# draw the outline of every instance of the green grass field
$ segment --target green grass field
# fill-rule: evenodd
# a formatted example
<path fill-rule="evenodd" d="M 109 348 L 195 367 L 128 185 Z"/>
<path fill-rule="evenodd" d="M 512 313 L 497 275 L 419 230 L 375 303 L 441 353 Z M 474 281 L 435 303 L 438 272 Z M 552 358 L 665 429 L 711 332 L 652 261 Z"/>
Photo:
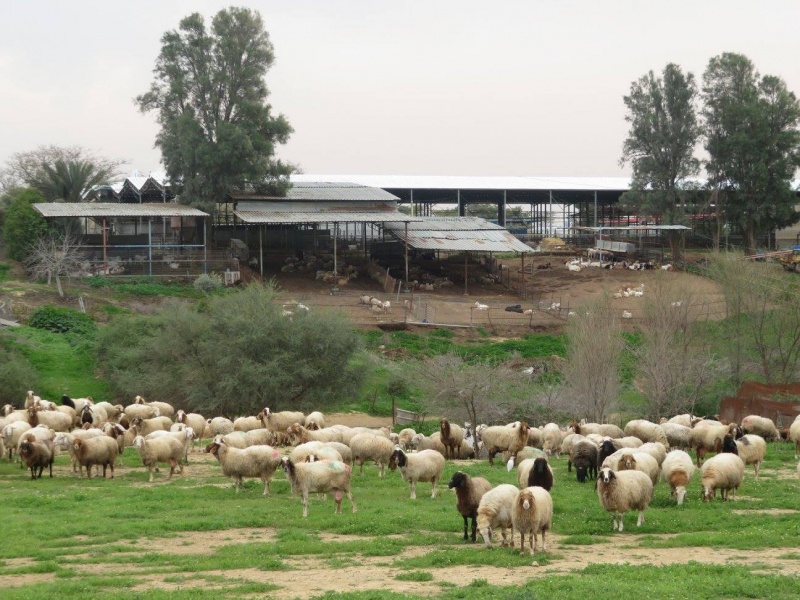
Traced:
<path fill-rule="evenodd" d="M 67 457 L 58 457 L 56 477 L 32 481 L 16 464 L 0 463 L 5 515 L 4 541 L 0 548 L 0 594 L 4 598 L 83 597 L 113 596 L 124 598 L 243 598 L 272 594 L 279 598 L 292 597 L 305 580 L 304 569 L 311 568 L 324 574 L 303 596 L 314 596 L 338 590 L 347 598 L 378 598 L 378 592 L 337 583 L 336 573 L 343 569 L 367 580 L 381 576 L 380 598 L 391 592 L 410 597 L 495 598 L 581 597 L 602 588 L 652 597 L 692 598 L 743 597 L 791 598 L 800 596 L 800 577 L 786 575 L 780 565 L 800 557 L 798 497 L 800 483 L 793 474 L 792 447 L 772 443 L 758 483 L 749 470 L 736 502 L 700 503 L 698 475 L 683 506 L 670 502 L 668 488 L 659 482 L 644 525 L 637 530 L 633 513 L 627 516 L 625 535 L 611 533 L 611 519 L 600 507 L 592 483 L 581 485 L 566 470 L 566 459 L 555 459 L 554 520 L 548 551 L 531 558 L 511 549 L 462 542 L 462 521 L 446 483 L 457 468 L 488 478 L 494 484 L 516 482 L 516 472 L 483 463 L 447 463 L 438 498 L 430 499 L 429 484 L 418 484 L 418 500 L 410 501 L 408 487 L 395 471 L 380 480 L 375 466 L 367 465 L 363 476 L 354 473 L 353 491 L 359 511 L 353 514 L 345 498 L 342 515 L 333 515 L 333 501 L 311 497 L 309 518 L 303 519 L 299 499 L 292 496 L 282 473 L 276 474 L 268 499 L 261 496 L 261 482 L 249 481 L 238 495 L 210 457 L 195 453 L 184 474 L 167 483 L 162 472 L 151 485 L 134 449 L 127 449 L 116 479 L 77 479 L 67 468 Z M 717 565 L 680 559 L 681 552 L 700 548 L 700 557 L 724 553 L 730 558 Z M 678 550 L 679 558 L 665 567 L 641 558 Z M 498 585 L 498 573 L 514 573 L 514 585 Z M 627 565 L 603 564 L 610 557 L 631 557 Z M 454 573 L 462 574 L 455 583 L 448 578 Z M 586 559 L 576 566 L 575 555 Z"/>

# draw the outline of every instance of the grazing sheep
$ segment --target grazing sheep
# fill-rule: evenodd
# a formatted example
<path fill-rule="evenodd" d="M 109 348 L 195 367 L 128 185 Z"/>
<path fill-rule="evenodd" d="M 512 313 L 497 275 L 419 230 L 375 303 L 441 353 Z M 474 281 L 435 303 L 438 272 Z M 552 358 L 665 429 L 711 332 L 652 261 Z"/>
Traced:
<path fill-rule="evenodd" d="M 551 496 L 546 489 L 536 486 L 523 488 L 517 493 L 512 510 L 512 527 L 520 533 L 520 552 L 525 554 L 525 533 L 529 535 L 530 554 L 534 554 L 538 546 L 538 534 L 541 533 L 542 539 L 542 550 L 546 552 L 546 533 L 552 526 L 553 505 Z"/>
<path fill-rule="evenodd" d="M 86 468 L 87 474 L 87 478 L 91 479 L 92 473 L 92 467 L 95 465 L 102 465 L 103 471 L 102 478 L 106 477 L 107 468 L 110 467 L 111 471 L 111 478 L 114 479 L 114 467 L 119 451 L 119 447 L 116 440 L 103 434 L 104 435 L 83 439 L 77 438 L 73 440 L 72 448 L 75 458 L 79 465 Z"/>
<path fill-rule="evenodd" d="M 508 484 L 501 484 L 485 493 L 480 500 L 477 512 L 477 527 L 487 547 L 492 547 L 493 532 L 499 528 L 502 536 L 502 545 L 506 546 L 509 541 L 512 548 L 514 536 L 512 518 L 512 511 L 518 491 L 518 487 Z M 507 528 L 511 528 L 510 541 L 506 532 Z"/>
<path fill-rule="evenodd" d="M 795 448 L 795 460 L 800 459 L 800 416 L 797 416 L 794 421 L 790 427 L 789 434 L 789 439 L 794 442 Z"/>
<path fill-rule="evenodd" d="M 766 441 L 760 436 L 753 434 L 746 434 L 735 442 L 738 452 L 738 456 L 744 462 L 745 466 L 750 465 L 754 465 L 755 478 L 758 479 L 760 466 L 765 457 L 766 451 Z"/>
<path fill-rule="evenodd" d="M 693 416 L 687 413 L 685 414 L 677 415 L 672 417 L 665 422 L 669 423 L 678 424 L 690 428 L 693 426 Z"/>
<path fill-rule="evenodd" d="M 351 504 L 352 512 L 356 512 L 357 508 L 350 490 L 351 467 L 342 462 L 334 461 L 320 461 L 295 464 L 289 457 L 283 456 L 282 461 L 282 467 L 291 485 L 293 493 L 301 496 L 303 507 L 303 517 L 308 517 L 308 497 L 310 493 L 322 493 L 333 492 L 336 505 L 335 513 L 340 514 L 343 495 L 346 494 Z"/>
<path fill-rule="evenodd" d="M 181 463 L 181 458 L 184 453 L 184 446 L 180 441 L 173 437 L 166 437 L 155 439 L 145 440 L 144 436 L 139 435 L 133 441 L 133 445 L 137 450 L 144 466 L 147 466 L 149 470 L 149 482 L 153 482 L 153 473 L 159 462 L 164 462 L 169 463 L 170 467 L 169 479 L 171 479 L 177 468 L 179 468 L 179 473 L 183 474 L 183 466 Z"/>
<path fill-rule="evenodd" d="M 32 433 L 25 433 L 19 447 L 19 454 L 21 461 L 31 470 L 31 479 L 41 478 L 44 467 L 49 467 L 49 474 L 52 479 L 52 467 L 55 455 L 52 440 L 38 440 Z M 38 467 L 38 475 L 36 471 Z"/>
<path fill-rule="evenodd" d="M 182 410 L 178 410 L 176 414 L 176 423 L 182 423 L 193 429 L 200 444 L 202 447 L 202 441 L 205 436 L 206 420 L 201 414 L 193 413 L 187 413 Z"/>
<path fill-rule="evenodd" d="M 722 501 L 728 500 L 729 491 L 733 489 L 733 499 L 735 499 L 736 491 L 743 481 L 745 463 L 737 455 L 729 453 L 721 453 L 709 459 L 701 468 L 701 485 L 703 501 L 709 501 L 715 498 L 717 489 L 721 490 Z"/>
<path fill-rule="evenodd" d="M 553 472 L 546 458 L 539 457 L 534 459 L 526 459 L 519 463 L 518 470 L 518 484 L 519 488 L 535 486 L 541 487 L 549 491 L 552 489 L 554 481 Z"/>
<path fill-rule="evenodd" d="M 771 419 L 766 418 L 756 415 L 750 415 L 742 419 L 741 426 L 744 434 L 755 434 L 761 436 L 766 441 L 779 441 L 780 435 L 774 423 Z"/>
<path fill-rule="evenodd" d="M 444 469 L 445 459 L 441 454 L 434 450 L 425 450 L 407 455 L 400 446 L 396 445 L 389 459 L 388 466 L 392 471 L 399 467 L 403 479 L 410 484 L 410 499 L 416 499 L 416 485 L 417 481 L 431 482 L 432 488 L 431 498 L 435 498 L 437 493 L 437 485 Z"/>
<path fill-rule="evenodd" d="M 464 540 L 468 541 L 468 519 L 472 519 L 472 528 L 471 539 L 474 544 L 477 538 L 477 512 L 481 499 L 485 493 L 491 489 L 491 483 L 484 478 L 480 477 L 471 478 L 465 473 L 461 471 L 457 471 L 451 479 L 448 485 L 448 489 L 455 489 L 457 497 L 457 509 L 463 518 L 464 526 Z"/>
<path fill-rule="evenodd" d="M 528 433 L 529 426 L 524 422 L 518 422 L 510 426 L 496 426 L 488 427 L 481 432 L 481 439 L 488 453 L 489 460 L 489 464 L 493 465 L 494 456 L 499 452 L 505 451 L 514 456 L 527 445 Z"/>
<path fill-rule="evenodd" d="M 571 472 L 572 465 L 575 466 L 577 482 L 581 483 L 585 483 L 587 478 L 592 479 L 597 479 L 598 446 L 593 442 L 585 438 L 573 444 L 569 454 L 568 465 L 568 472 Z"/>
<path fill-rule="evenodd" d="M 440 418 L 440 438 L 446 449 L 446 457 L 451 459 L 454 458 L 460 458 L 460 450 L 464 437 L 464 433 L 461 427 L 455 424 L 451 424 L 446 418 Z"/>
<path fill-rule="evenodd" d="M 576 433 L 586 436 L 593 433 L 603 437 L 618 438 L 623 436 L 623 430 L 618 426 L 611 424 L 585 423 L 573 422 L 568 426 Z"/>
<path fill-rule="evenodd" d="M 309 430 L 319 430 L 325 428 L 325 419 L 323 413 L 315 411 L 305 416 L 304 427 Z"/>
<path fill-rule="evenodd" d="M 352 451 L 354 464 L 359 466 L 360 471 L 360 475 L 363 475 L 363 464 L 367 461 L 373 461 L 380 467 L 379 477 L 383 477 L 385 468 L 394 450 L 394 445 L 388 438 L 372 433 L 361 433 L 354 436 L 351 440 L 349 445 Z"/>
<path fill-rule="evenodd" d="M 441 441 L 439 432 L 435 432 L 432 436 L 428 437 L 420 433 L 414 435 L 409 444 L 410 448 L 416 451 L 431 449 L 440 452 L 444 457 L 446 453 L 446 449 Z"/>
<path fill-rule="evenodd" d="M 262 422 L 264 427 L 274 432 L 281 440 L 287 429 L 292 425 L 296 423 L 303 425 L 305 422 L 305 413 L 289 411 L 273 412 L 266 406 L 258 415 Z"/>
<path fill-rule="evenodd" d="M 697 467 L 701 466 L 707 452 L 721 452 L 723 443 L 725 437 L 729 432 L 728 426 L 715 422 L 711 424 L 700 423 L 694 426 L 690 432 L 689 437 L 690 447 L 696 451 L 697 461 Z"/>
<path fill-rule="evenodd" d="M 182 424 L 174 424 L 178 429 L 168 431 L 160 430 L 155 431 L 145 436 L 145 439 L 156 439 L 160 437 L 165 437 L 170 436 L 175 438 L 183 445 L 184 449 L 182 460 L 183 464 L 188 464 L 188 456 L 195 434 L 193 429 Z"/>
<path fill-rule="evenodd" d="M 238 417 L 233 421 L 234 427 L 234 431 L 240 431 L 247 432 L 256 429 L 263 428 L 262 421 L 258 417 L 252 416 L 246 417 Z"/>
<path fill-rule="evenodd" d="M 274 441 L 274 436 L 272 432 L 263 428 L 259 428 L 244 432 L 247 447 L 255 445 L 273 445 Z"/>
<path fill-rule="evenodd" d="M 681 506 L 686 495 L 686 487 L 692 478 L 695 468 L 691 458 L 688 453 L 682 450 L 673 450 L 667 454 L 662 466 L 662 477 L 664 482 L 669 484 L 671 489 L 670 498 L 677 498 L 677 504 Z"/>
<path fill-rule="evenodd" d="M 410 443 L 412 439 L 416 434 L 415 430 L 411 428 L 405 428 L 399 432 L 398 437 L 398 443 L 404 450 L 408 450 L 410 447 Z"/>
<path fill-rule="evenodd" d="M 687 449 L 690 448 L 690 437 L 691 427 L 682 424 L 671 422 L 661 423 L 662 430 L 663 429 L 671 448 Z"/>
<path fill-rule="evenodd" d="M 634 436 L 623 436 L 625 437 L 612 439 L 612 442 L 617 449 L 624 448 L 638 448 L 642 446 L 644 442 L 640 439 Z"/>
<path fill-rule="evenodd" d="M 559 455 L 563 436 L 561 429 L 556 423 L 547 423 L 542 430 L 543 447 L 546 453 L 550 456 L 554 454 Z"/>
<path fill-rule="evenodd" d="M 211 436 L 215 437 L 218 435 L 224 435 L 232 433 L 234 430 L 234 425 L 232 421 L 224 417 L 215 417 L 207 421 L 210 431 Z"/>
<path fill-rule="evenodd" d="M 660 468 L 656 459 L 648 453 L 636 451 L 632 453 L 626 453 L 619 459 L 616 471 L 635 470 L 645 473 L 650 479 L 653 485 L 657 483 L 660 473 Z"/>
<path fill-rule="evenodd" d="M 638 419 L 627 422 L 623 433 L 627 436 L 633 436 L 638 438 L 645 442 L 661 442 L 665 447 L 670 447 L 665 433 L 660 425 L 643 419 Z"/>
<path fill-rule="evenodd" d="M 612 514 L 612 530 L 623 531 L 623 524 L 624 514 L 631 510 L 638 510 L 637 528 L 641 526 L 644 521 L 644 512 L 648 507 L 653 495 L 653 484 L 649 477 L 643 472 L 634 470 L 615 472 L 607 467 L 602 468 L 598 477 L 597 490 L 598 497 L 603 508 Z"/>
<path fill-rule="evenodd" d="M 214 440 L 205 450 L 216 457 L 222 468 L 223 475 L 234 479 L 236 494 L 241 490 L 243 477 L 259 477 L 264 484 L 263 496 L 269 495 L 269 487 L 271 479 L 281 462 L 281 456 L 280 452 L 268 445 L 254 445 L 242 450 L 228 446 L 224 441 L 223 436 L 216 436 Z"/>

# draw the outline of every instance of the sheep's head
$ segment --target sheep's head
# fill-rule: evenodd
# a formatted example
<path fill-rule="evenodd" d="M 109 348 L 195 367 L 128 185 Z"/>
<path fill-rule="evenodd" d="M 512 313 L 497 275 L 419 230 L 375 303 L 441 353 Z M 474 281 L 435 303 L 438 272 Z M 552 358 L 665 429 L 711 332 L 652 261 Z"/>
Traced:
<path fill-rule="evenodd" d="M 134 404 L 144 404 L 145 402 L 144 398 L 142 396 L 138 395 L 134 397 Z"/>
<path fill-rule="evenodd" d="M 467 482 L 468 477 L 465 473 L 461 471 L 457 471 L 452 477 L 448 485 L 448 489 L 459 488 Z"/>
<path fill-rule="evenodd" d="M 181 409 L 177 411 L 176 416 L 176 422 L 181 423 L 185 423 L 186 421 L 186 412 Z"/>
<path fill-rule="evenodd" d="M 677 498 L 677 504 L 681 506 L 683 502 L 686 495 L 686 488 L 683 486 L 678 486 L 675 491 Z"/>
<path fill-rule="evenodd" d="M 140 435 L 135 437 L 132 444 L 135 448 L 140 449 L 144 446 L 145 440 L 143 436 Z"/>
<path fill-rule="evenodd" d="M 390 456 L 388 464 L 390 470 L 394 471 L 398 467 L 405 467 L 407 462 L 407 458 L 401 447 L 398 445 L 394 446 L 394 450 Z"/>
<path fill-rule="evenodd" d="M 534 503 L 534 498 L 532 493 L 528 490 L 522 490 L 518 495 L 517 499 L 518 505 L 522 507 L 525 510 L 530 510 Z"/>
<path fill-rule="evenodd" d="M 73 450 L 76 454 L 80 453 L 81 449 L 83 445 L 83 441 L 80 439 L 75 439 L 72 445 Z"/>
<path fill-rule="evenodd" d="M 701 492 L 701 497 L 704 503 L 713 500 L 716 494 L 716 490 L 708 486 L 704 486 Z"/>
<path fill-rule="evenodd" d="M 638 464 L 632 454 L 626 454 L 620 458 L 618 465 L 618 470 L 635 470 Z"/>
<path fill-rule="evenodd" d="M 609 485 L 616 477 L 614 471 L 607 467 L 601 469 L 597 479 L 604 484 Z"/>
<path fill-rule="evenodd" d="M 5 404 L 3 407 L 2 411 L 4 416 L 7 416 L 13 412 L 14 410 L 13 406 L 10 404 Z"/>

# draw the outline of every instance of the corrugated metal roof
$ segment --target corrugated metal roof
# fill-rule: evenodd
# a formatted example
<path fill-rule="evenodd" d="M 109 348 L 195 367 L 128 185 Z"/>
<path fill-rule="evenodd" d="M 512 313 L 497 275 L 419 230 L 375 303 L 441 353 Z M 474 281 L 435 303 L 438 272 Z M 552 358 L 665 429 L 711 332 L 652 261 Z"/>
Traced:
<path fill-rule="evenodd" d="M 286 196 L 279 197 L 249 192 L 237 192 L 229 194 L 231 199 L 238 202 L 251 200 L 268 201 L 292 201 L 296 202 L 317 201 L 333 201 L 337 200 L 348 201 L 381 201 L 386 202 L 400 199 L 382 189 L 345 181 L 339 182 L 313 181 L 307 181 L 293 183 Z"/>
<path fill-rule="evenodd" d="M 401 189 L 406 188 L 429 189 L 494 190 L 586 191 L 601 191 L 605 190 L 626 191 L 630 188 L 630 177 L 523 177 L 489 176 L 437 176 L 415 175 L 347 175 L 295 174 L 290 178 L 294 185 L 315 181 L 321 181 L 337 183 L 348 182 L 385 189 Z"/>
<path fill-rule="evenodd" d="M 599 232 L 612 230 L 615 231 L 641 231 L 680 230 L 680 231 L 689 230 L 692 228 L 682 225 L 631 225 L 629 226 L 579 226 L 573 227 L 573 229 L 585 231 Z"/>
<path fill-rule="evenodd" d="M 134 203 L 41 203 L 32 205 L 45 217 L 147 217 L 151 216 L 162 217 L 180 216 L 185 217 L 209 217 L 207 213 L 191 207 L 177 204 L 165 203 L 146 203 L 142 204 Z"/>
<path fill-rule="evenodd" d="M 324 212 L 274 211 L 244 211 L 236 210 L 235 215 L 245 223 L 258 224 L 293 224 L 316 223 L 349 222 L 365 222 L 379 223 L 409 221 L 417 218 L 395 211 L 373 211 L 359 212 L 355 211 L 347 212 L 343 211 L 339 212 L 328 211 Z"/>
<path fill-rule="evenodd" d="M 409 223 L 407 236 L 405 225 L 389 223 L 386 227 L 393 235 L 413 248 L 425 250 L 500 252 L 513 252 L 526 253 L 533 252 L 532 248 L 519 240 L 512 234 L 503 228 L 478 217 L 454 218 L 425 218 L 413 223 Z"/>

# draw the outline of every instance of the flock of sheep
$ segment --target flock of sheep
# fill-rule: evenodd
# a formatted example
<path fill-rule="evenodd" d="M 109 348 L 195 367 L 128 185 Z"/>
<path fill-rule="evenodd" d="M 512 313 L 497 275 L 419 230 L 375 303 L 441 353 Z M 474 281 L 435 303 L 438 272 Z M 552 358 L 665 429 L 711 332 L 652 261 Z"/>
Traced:
<path fill-rule="evenodd" d="M 552 422 L 538 429 L 521 422 L 493 426 L 461 427 L 442 417 L 439 431 L 428 437 L 409 428 L 393 434 L 388 428 L 375 429 L 337 425 L 327 426 L 323 413 L 273 412 L 267 407 L 257 415 L 233 420 L 221 417 L 211 418 L 175 409 L 165 402 L 147 402 L 139 395 L 129 407 L 64 396 L 60 406 L 29 393 L 21 410 L 5 405 L 0 423 L 0 449 L 11 461 L 15 452 L 34 480 L 51 467 L 58 451 L 67 452 L 79 477 L 110 470 L 111 478 L 125 446 L 135 447 L 152 480 L 160 465 L 170 465 L 169 477 L 182 471 L 196 440 L 211 440 L 203 449 L 218 459 L 223 475 L 233 478 L 238 493 L 244 478 L 259 478 L 264 485 L 263 494 L 268 496 L 271 478 L 282 468 L 294 494 L 301 497 L 304 517 L 308 515 L 309 495 L 332 493 L 338 514 L 345 495 L 356 513 L 351 487 L 352 470 L 357 466 L 363 475 L 364 463 L 376 463 L 383 478 L 385 467 L 398 471 L 409 485 L 411 499 L 416 499 L 417 482 L 429 482 L 434 499 L 447 459 L 487 458 L 491 466 L 500 454 L 510 470 L 516 465 L 518 486 L 503 484 L 493 487 L 485 478 L 473 477 L 461 470 L 455 473 L 447 486 L 456 491 L 458 511 L 464 522 L 464 537 L 476 540 L 478 531 L 488 547 L 499 529 L 504 543 L 513 546 L 514 531 L 520 534 L 520 549 L 524 552 L 526 534 L 531 554 L 538 549 L 538 535 L 542 535 L 542 549 L 546 549 L 545 535 L 552 525 L 553 503 L 549 492 L 553 485 L 552 458 L 566 456 L 568 473 L 574 466 L 578 482 L 595 479 L 599 502 L 612 516 L 613 530 L 623 531 L 623 516 L 630 511 L 638 511 L 637 527 L 642 524 L 656 484 L 663 479 L 680 505 L 698 468 L 703 501 L 713 500 L 718 490 L 724 501 L 741 486 L 746 465 L 752 465 L 756 479 L 767 448 L 766 441 L 781 439 L 781 434 L 795 443 L 795 460 L 800 456 L 800 416 L 786 432 L 779 432 L 771 420 L 756 416 L 745 417 L 740 425 L 682 415 L 657 423 L 641 420 L 628 421 L 624 429 L 608 424 L 573 422 L 564 428 Z M 695 451 L 697 467 L 689 453 Z"/>

